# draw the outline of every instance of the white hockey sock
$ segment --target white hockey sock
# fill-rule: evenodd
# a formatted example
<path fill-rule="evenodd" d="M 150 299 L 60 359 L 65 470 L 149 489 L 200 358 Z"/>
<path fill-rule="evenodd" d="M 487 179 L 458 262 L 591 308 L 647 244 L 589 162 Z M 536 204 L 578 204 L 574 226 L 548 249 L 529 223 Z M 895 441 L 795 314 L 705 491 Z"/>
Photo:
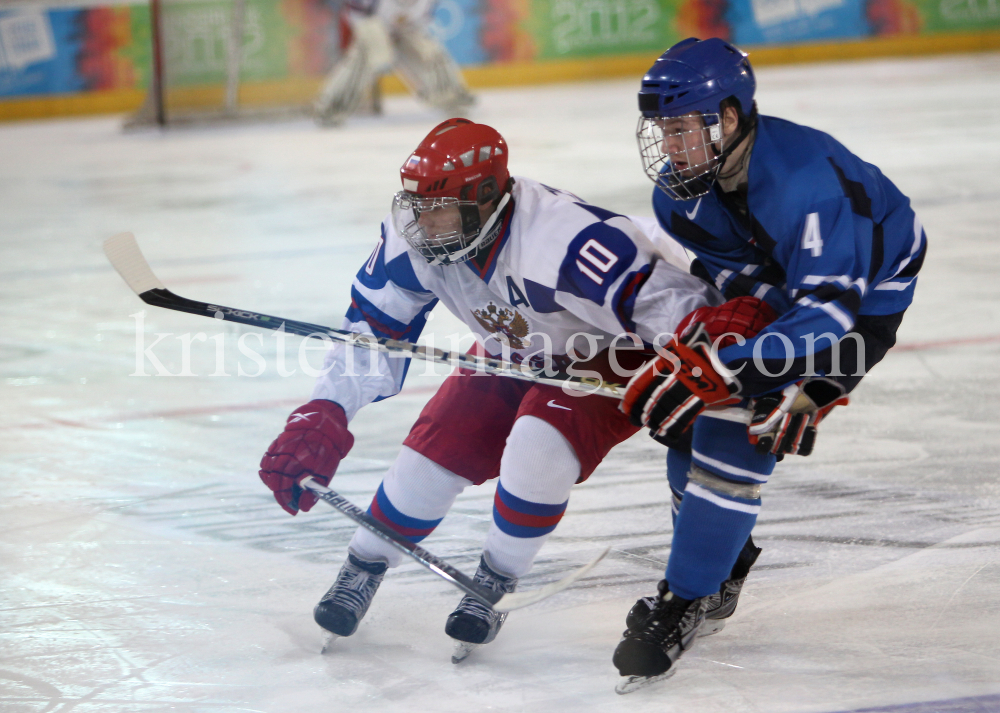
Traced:
<path fill-rule="evenodd" d="M 430 534 L 447 513 L 457 496 L 470 482 L 404 445 L 397 458 L 385 475 L 368 513 L 415 543 Z M 403 553 L 366 529 L 358 528 L 348 547 L 357 557 L 366 560 L 386 560 L 391 568 L 399 565 Z"/>
<path fill-rule="evenodd" d="M 494 502 L 493 520 L 484 548 L 491 562 L 501 574 L 520 577 L 529 571 L 536 555 L 561 518 L 567 506 L 570 489 L 580 476 L 580 464 L 574 449 L 566 439 L 554 426 L 534 416 L 523 416 L 516 421 L 507 440 L 501 463 L 501 472 Z"/>

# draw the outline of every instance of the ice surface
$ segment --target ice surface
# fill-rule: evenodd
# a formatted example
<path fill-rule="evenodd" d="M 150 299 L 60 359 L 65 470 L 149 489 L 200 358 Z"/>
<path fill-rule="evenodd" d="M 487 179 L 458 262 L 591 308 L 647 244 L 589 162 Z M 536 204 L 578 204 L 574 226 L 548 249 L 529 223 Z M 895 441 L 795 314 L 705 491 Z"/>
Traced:
<path fill-rule="evenodd" d="M 579 585 L 541 604 L 512 614 L 499 639 L 456 666 L 442 625 L 460 594 L 415 564 L 391 572 L 357 634 L 319 656 L 323 640 L 310 611 L 337 573 L 353 526 L 322 505 L 294 519 L 279 510 L 256 477 L 257 460 L 292 408 L 308 398 L 311 377 L 276 373 L 296 366 L 300 340 L 247 342 L 267 360 L 261 377 L 236 376 L 258 368 L 236 348 L 242 331 L 198 317 L 145 308 L 145 348 L 161 333 L 192 333 L 190 376 L 136 376 L 136 316 L 144 307 L 106 263 L 99 245 L 114 233 L 132 230 L 160 278 L 179 295 L 337 326 L 347 304 L 350 277 L 368 256 L 398 181 L 397 167 L 439 117 L 406 98 L 389 98 L 385 118 L 353 120 L 340 130 L 320 131 L 307 122 L 121 134 L 118 120 L 103 118 L 0 125 L 0 483 L 0 708 L 5 712 L 120 712 L 608 711 L 814 713 L 864 709 L 926 713 L 1000 712 L 1000 509 L 997 357 L 1000 353 L 1000 56 L 979 56 L 768 68 L 759 72 L 761 110 L 828 130 L 891 177 L 912 199 L 930 238 L 930 252 L 896 349 L 855 392 L 854 402 L 824 424 L 816 455 L 786 460 L 768 484 L 755 537 L 765 550 L 725 631 L 699 642 L 672 679 L 629 696 L 617 697 L 610 658 L 632 601 L 653 591 L 669 552 L 669 508 L 661 448 L 641 434 L 618 448 L 590 480 L 575 490 L 566 516 L 522 586 L 540 587 L 611 544 L 613 553 Z M 651 186 L 641 172 L 633 137 L 637 80 L 483 92 L 474 118 L 497 126 L 511 144 L 511 168 L 617 211 L 649 215 Z M 358 442 L 332 486 L 364 507 L 422 405 L 442 377 L 415 364 L 405 393 L 362 411 L 353 426 Z M 471 488 L 424 546 L 472 573 L 489 522 L 492 487 Z M 168 335 L 151 352 L 174 374 L 184 367 L 180 340 Z M 458 321 L 438 312 L 430 333 L 442 347 Z"/>

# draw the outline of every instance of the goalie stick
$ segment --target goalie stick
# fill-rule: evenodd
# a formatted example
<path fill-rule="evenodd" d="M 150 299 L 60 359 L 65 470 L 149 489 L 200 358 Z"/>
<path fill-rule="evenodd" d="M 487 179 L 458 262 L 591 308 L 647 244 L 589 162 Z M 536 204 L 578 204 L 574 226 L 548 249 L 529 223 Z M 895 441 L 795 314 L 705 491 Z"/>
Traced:
<path fill-rule="evenodd" d="M 422 565 L 471 596 L 497 611 L 504 612 L 528 606 L 547 598 L 567 588 L 581 578 L 602 560 L 610 548 L 606 548 L 595 558 L 562 579 L 532 591 L 507 593 L 497 592 L 477 583 L 465 574 L 381 523 L 334 491 L 321 485 L 310 477 L 306 477 L 299 484 L 341 513 L 411 557 Z"/>
<path fill-rule="evenodd" d="M 621 399 L 624 386 L 597 379 L 561 373 L 554 377 L 544 376 L 527 366 L 497 359 L 430 348 L 399 340 L 382 338 L 369 334 L 358 333 L 192 300 L 179 296 L 168 290 L 152 271 L 144 257 L 132 233 L 120 233 L 104 241 L 104 251 L 112 265 L 134 292 L 148 305 L 274 330 L 283 329 L 287 332 L 305 337 L 327 338 L 350 345 L 384 353 L 393 357 L 413 357 L 436 363 L 447 364 L 465 369 L 541 383 L 591 394 Z"/>
<path fill-rule="evenodd" d="M 324 334 L 338 341 L 399 356 L 410 356 L 516 378 L 562 386 L 563 380 L 539 376 L 525 367 L 498 360 L 427 349 L 404 342 L 327 328 L 322 326 L 199 302 L 178 296 L 166 289 L 150 268 L 131 233 L 122 233 L 105 240 L 103 247 L 109 261 L 134 292 L 146 303 L 154 306 L 277 330 L 284 324 L 286 331 L 306 337 Z M 300 484 L 339 512 L 388 542 L 458 588 L 498 611 L 508 611 L 530 605 L 547 598 L 567 588 L 586 574 L 606 555 L 610 548 L 606 548 L 593 560 L 560 580 L 529 592 L 499 593 L 480 585 L 460 571 L 382 524 L 336 492 L 307 477 Z M 567 376 L 577 388 L 592 393 L 620 398 L 617 385 L 577 377 Z"/>

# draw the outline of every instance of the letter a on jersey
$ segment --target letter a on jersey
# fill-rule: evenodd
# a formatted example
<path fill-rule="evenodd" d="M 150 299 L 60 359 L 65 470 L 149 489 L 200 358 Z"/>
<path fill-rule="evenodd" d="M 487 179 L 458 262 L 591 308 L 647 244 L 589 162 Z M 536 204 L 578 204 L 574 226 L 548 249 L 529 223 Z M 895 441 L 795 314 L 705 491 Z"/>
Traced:
<path fill-rule="evenodd" d="M 507 276 L 506 281 L 508 289 L 509 303 L 515 308 L 521 304 L 525 305 L 526 307 L 531 308 L 531 306 L 527 299 L 514 281 L 511 276 Z"/>

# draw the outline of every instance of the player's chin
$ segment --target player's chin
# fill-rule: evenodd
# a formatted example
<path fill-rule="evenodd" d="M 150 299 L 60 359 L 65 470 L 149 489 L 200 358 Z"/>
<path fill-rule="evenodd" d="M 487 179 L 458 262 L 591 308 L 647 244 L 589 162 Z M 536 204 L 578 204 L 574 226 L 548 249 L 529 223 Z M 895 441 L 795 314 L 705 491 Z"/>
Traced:
<path fill-rule="evenodd" d="M 711 164 L 697 164 L 693 166 L 685 164 L 684 168 L 677 170 L 677 175 L 679 175 L 682 180 L 686 181 L 704 178 L 711 170 Z"/>

